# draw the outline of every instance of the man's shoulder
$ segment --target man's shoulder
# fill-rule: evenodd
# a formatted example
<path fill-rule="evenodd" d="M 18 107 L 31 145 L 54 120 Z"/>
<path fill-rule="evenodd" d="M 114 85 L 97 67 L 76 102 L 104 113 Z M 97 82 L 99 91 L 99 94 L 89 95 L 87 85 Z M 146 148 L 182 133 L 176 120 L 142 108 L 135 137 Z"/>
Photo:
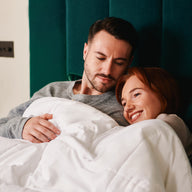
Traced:
<path fill-rule="evenodd" d="M 46 85 L 38 91 L 33 95 L 33 98 L 40 97 L 54 96 L 55 97 L 67 97 L 67 90 L 71 89 L 71 91 L 73 86 L 75 82 L 76 81 L 59 81 L 55 82 L 52 82 Z"/>
<path fill-rule="evenodd" d="M 57 81 L 49 83 L 43 87 L 57 87 L 64 86 L 68 86 L 73 83 L 75 82 L 73 81 Z"/>
<path fill-rule="evenodd" d="M 42 88 L 42 89 L 46 90 L 44 89 L 54 89 L 52 90 L 61 89 L 65 89 L 71 86 L 73 87 L 76 81 L 57 81 L 49 83 Z"/>

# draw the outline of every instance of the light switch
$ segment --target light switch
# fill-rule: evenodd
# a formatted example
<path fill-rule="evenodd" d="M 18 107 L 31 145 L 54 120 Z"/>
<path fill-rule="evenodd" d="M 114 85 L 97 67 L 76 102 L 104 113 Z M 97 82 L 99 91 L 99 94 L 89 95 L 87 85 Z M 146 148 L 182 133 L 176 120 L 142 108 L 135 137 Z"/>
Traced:
<path fill-rule="evenodd" d="M 12 41 L 0 41 L 0 57 L 14 57 L 14 42 Z"/>

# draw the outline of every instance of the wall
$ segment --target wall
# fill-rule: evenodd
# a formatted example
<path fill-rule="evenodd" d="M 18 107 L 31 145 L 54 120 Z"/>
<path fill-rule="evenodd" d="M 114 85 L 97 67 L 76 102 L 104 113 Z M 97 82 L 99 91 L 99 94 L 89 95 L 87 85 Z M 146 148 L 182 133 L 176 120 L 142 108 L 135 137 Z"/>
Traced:
<path fill-rule="evenodd" d="M 30 90 L 29 89 L 29 33 L 28 4 L 28 0 L 17 0 L 19 1 L 11 0 L 0 0 L 0 24 L 1 28 L 0 33 L 0 41 L 14 41 L 14 58 L 0 57 L 0 86 L 1 90 L 0 95 L 0 117 L 6 116 L 10 109 L 25 101 L 29 99 Z"/>

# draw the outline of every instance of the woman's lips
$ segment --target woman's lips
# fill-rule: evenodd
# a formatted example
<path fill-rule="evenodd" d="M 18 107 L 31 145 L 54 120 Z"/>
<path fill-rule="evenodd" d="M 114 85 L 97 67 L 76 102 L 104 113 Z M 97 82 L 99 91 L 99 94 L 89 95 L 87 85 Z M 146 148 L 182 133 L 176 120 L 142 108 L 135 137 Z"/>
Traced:
<path fill-rule="evenodd" d="M 141 115 L 142 111 L 139 111 L 135 112 L 129 115 L 130 120 L 133 122 L 137 120 Z"/>

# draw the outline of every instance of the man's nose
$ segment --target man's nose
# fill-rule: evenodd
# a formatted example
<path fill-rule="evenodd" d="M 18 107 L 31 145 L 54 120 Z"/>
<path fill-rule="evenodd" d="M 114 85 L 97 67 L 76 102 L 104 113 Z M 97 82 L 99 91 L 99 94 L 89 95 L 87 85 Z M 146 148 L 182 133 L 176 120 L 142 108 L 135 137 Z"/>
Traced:
<path fill-rule="evenodd" d="M 104 62 L 102 67 L 103 69 L 103 73 L 106 75 L 110 75 L 112 71 L 113 63 L 111 59 L 107 60 L 105 61 L 107 62 Z"/>

